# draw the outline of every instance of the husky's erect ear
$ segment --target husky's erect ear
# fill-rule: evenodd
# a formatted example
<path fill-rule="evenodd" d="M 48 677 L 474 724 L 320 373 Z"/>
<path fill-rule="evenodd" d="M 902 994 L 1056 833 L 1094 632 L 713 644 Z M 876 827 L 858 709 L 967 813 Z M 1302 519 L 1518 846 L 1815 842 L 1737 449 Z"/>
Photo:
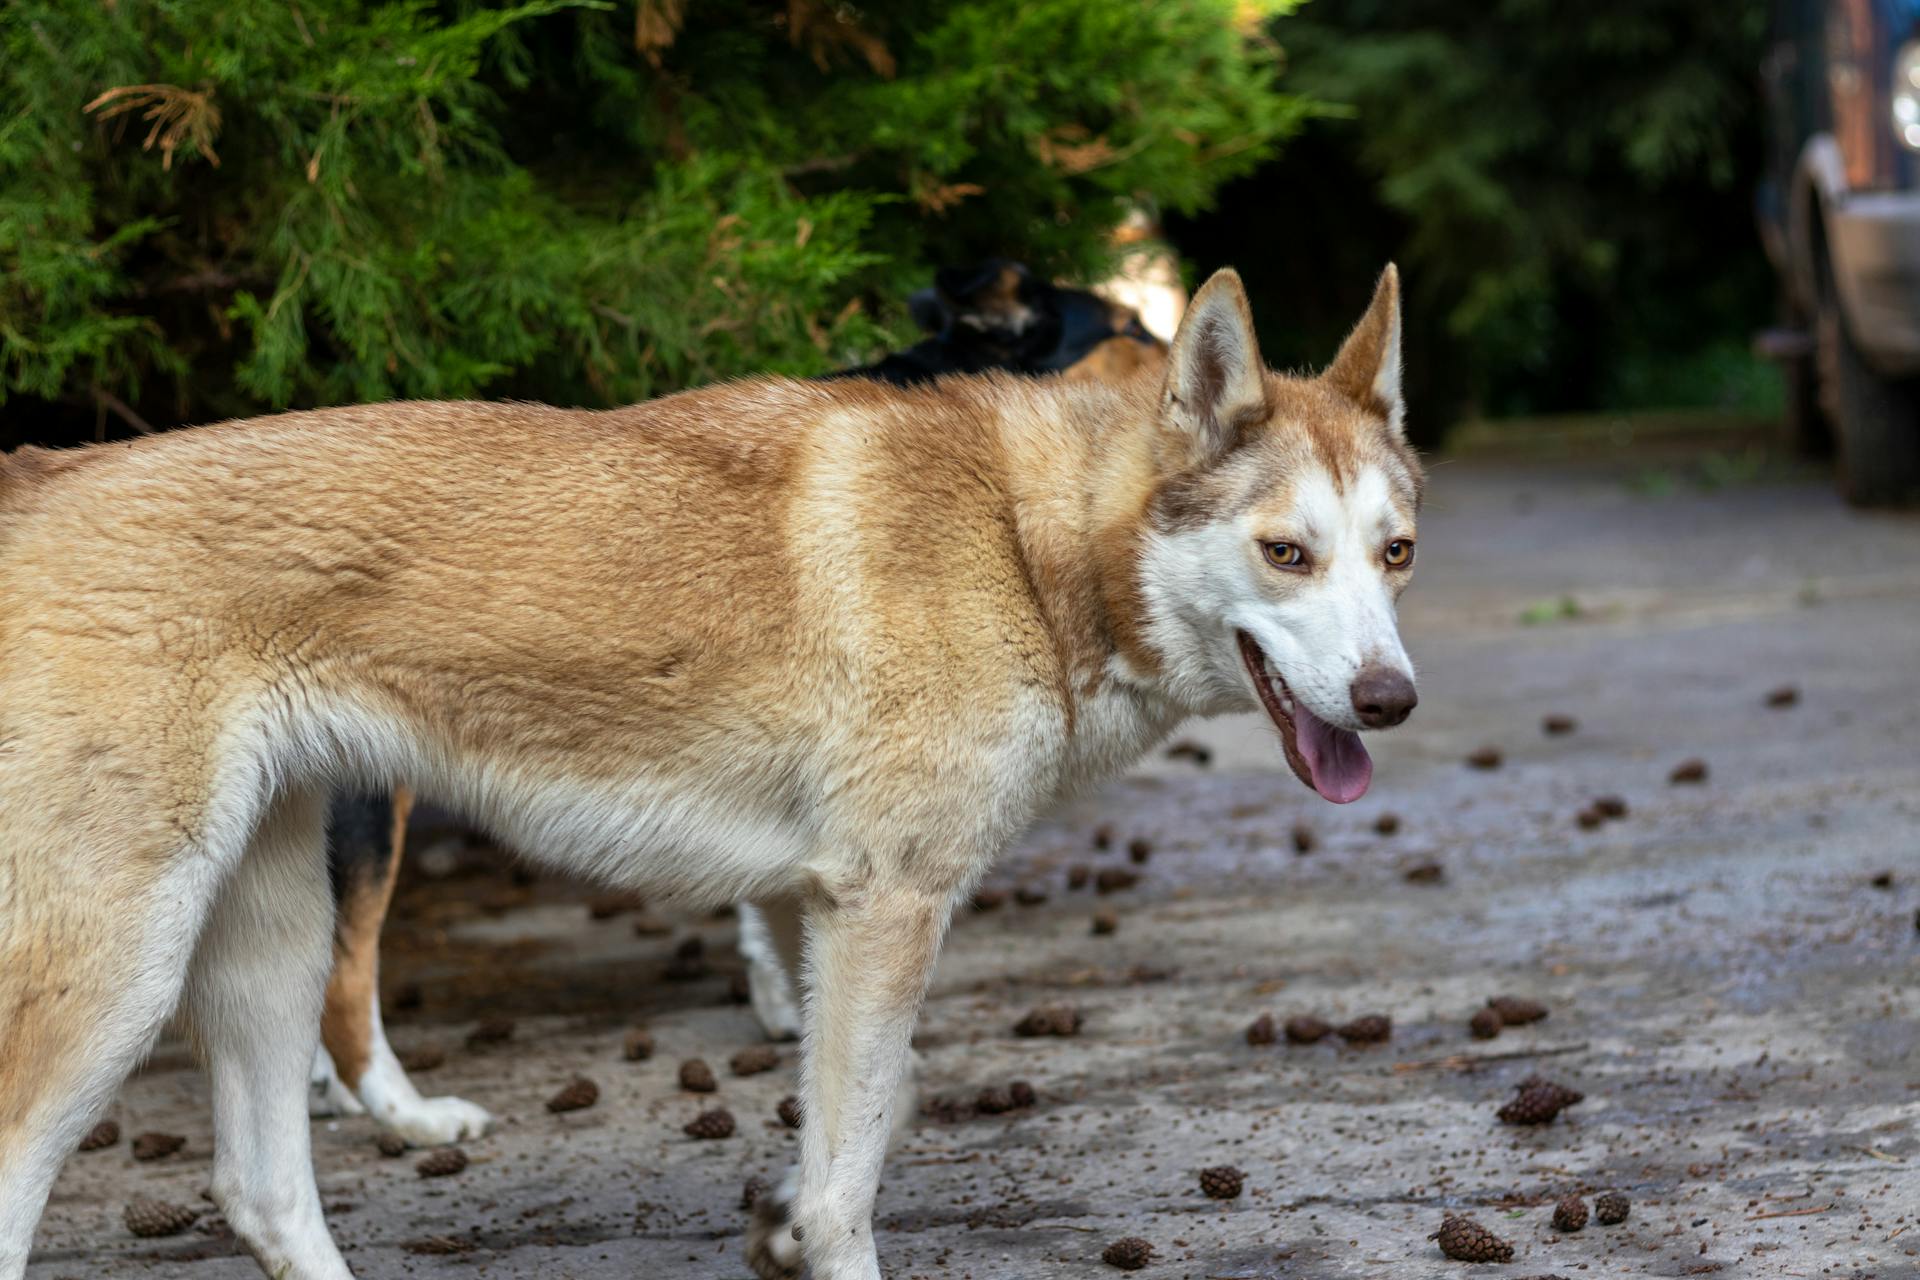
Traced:
<path fill-rule="evenodd" d="M 1350 334 L 1323 378 L 1352 401 L 1382 414 L 1395 435 L 1402 434 L 1404 411 L 1401 386 L 1401 318 L 1397 268 L 1391 262 L 1383 271 L 1368 310 Z"/>
<path fill-rule="evenodd" d="M 1268 412 L 1263 367 L 1244 288 L 1236 271 L 1222 268 L 1203 285 L 1188 308 L 1171 345 L 1162 396 L 1164 417 L 1187 439 L 1191 462 L 1205 463 L 1233 448 L 1245 428 L 1265 418 Z"/>

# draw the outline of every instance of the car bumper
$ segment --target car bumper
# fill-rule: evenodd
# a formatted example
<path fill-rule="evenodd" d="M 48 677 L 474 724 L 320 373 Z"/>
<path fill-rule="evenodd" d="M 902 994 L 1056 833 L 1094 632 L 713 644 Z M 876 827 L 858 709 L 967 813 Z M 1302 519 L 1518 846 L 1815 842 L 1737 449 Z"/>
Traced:
<path fill-rule="evenodd" d="M 1854 343 L 1886 375 L 1920 374 L 1920 192 L 1854 194 L 1829 214 L 1828 231 L 1836 283 Z"/>

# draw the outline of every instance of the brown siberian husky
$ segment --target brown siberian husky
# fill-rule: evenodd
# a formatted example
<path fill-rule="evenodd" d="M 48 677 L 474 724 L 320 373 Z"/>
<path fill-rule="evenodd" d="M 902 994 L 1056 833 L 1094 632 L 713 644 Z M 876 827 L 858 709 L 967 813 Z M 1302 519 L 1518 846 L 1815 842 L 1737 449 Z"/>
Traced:
<path fill-rule="evenodd" d="M 1164 368 L 1116 383 L 978 375 L 905 390 L 866 382 L 742 381 L 602 414 L 509 404 L 389 404 L 286 415 L 67 453 L 20 451 L 0 464 L 0 1280 L 21 1276 L 39 1213 L 62 1161 L 176 1008 L 209 1064 L 216 1128 L 213 1193 L 240 1240 L 281 1280 L 337 1280 L 350 1274 L 326 1231 L 312 1175 L 304 1094 L 332 947 L 321 812 L 330 787 L 405 782 L 560 868 L 652 894 L 799 904 L 806 1003 L 800 1167 L 750 1238 L 759 1273 L 867 1280 L 880 1276 L 870 1214 L 912 1026 L 951 914 L 1001 849 L 1060 796 L 1111 776 L 1188 716 L 1264 707 L 1298 776 L 1330 801 L 1357 799 L 1372 771 L 1356 731 L 1400 722 L 1416 700 L 1393 609 L 1411 573 L 1421 470 L 1401 435 L 1397 280 L 1389 267 L 1365 316 L 1321 377 L 1276 376 L 1262 366 L 1239 278 L 1222 271 L 1193 299 Z"/>

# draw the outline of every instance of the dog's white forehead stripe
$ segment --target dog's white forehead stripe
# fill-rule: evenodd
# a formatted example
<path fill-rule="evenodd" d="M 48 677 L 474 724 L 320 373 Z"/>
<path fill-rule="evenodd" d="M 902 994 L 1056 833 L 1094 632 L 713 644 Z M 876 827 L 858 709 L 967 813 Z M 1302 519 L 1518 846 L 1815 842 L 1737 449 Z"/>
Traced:
<path fill-rule="evenodd" d="M 1316 467 L 1299 477 L 1293 486 L 1290 519 L 1308 541 L 1319 542 L 1357 537 L 1370 541 L 1408 532 L 1400 526 L 1403 520 L 1388 477 L 1376 466 L 1365 466 L 1343 490 L 1324 468 Z"/>

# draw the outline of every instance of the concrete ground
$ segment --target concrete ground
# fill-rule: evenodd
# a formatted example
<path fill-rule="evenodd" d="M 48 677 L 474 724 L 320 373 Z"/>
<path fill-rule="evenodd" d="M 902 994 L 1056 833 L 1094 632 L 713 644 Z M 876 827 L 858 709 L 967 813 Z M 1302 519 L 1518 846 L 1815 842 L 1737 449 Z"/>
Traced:
<path fill-rule="evenodd" d="M 1504 1274 L 1920 1277 L 1920 519 L 1847 512 L 1819 479 L 1778 480 L 1710 452 L 1618 458 L 1598 453 L 1528 460 L 1486 455 L 1437 465 L 1404 632 L 1422 671 L 1422 706 L 1405 729 L 1377 740 L 1373 793 L 1346 810 L 1323 805 L 1288 775 L 1264 729 L 1247 720 L 1193 728 L 1212 765 L 1162 758 L 1030 834 L 992 881 L 1045 893 L 958 920 L 920 1031 L 923 1097 L 968 1103 L 985 1087 L 1030 1080 L 1038 1105 L 998 1116 L 950 1106 L 920 1119 L 890 1162 L 877 1213 L 883 1260 L 891 1277 L 1098 1277 L 1110 1241 L 1141 1235 L 1157 1249 L 1147 1275 L 1193 1279 Z M 730 922 L 627 913 L 594 922 L 577 888 L 513 878 L 493 862 L 439 857 L 413 873 L 390 931 L 388 990 L 397 1044 L 448 1051 L 421 1085 L 475 1099 L 502 1118 L 459 1177 L 429 1180 L 378 1153 L 366 1119 L 315 1122 L 316 1160 L 332 1226 L 358 1276 L 671 1279 L 742 1276 L 743 1182 L 778 1176 L 796 1144 L 773 1115 L 791 1071 L 735 1079 L 724 1064 L 757 1030 L 727 993 L 738 968 Z M 120 1222 L 130 1194 L 196 1204 L 210 1168 L 206 1086 L 179 1048 L 164 1046 L 115 1109 L 123 1130 L 185 1134 L 180 1155 L 135 1164 L 126 1145 L 72 1158 L 49 1207 L 30 1277 L 250 1277 L 216 1220 L 172 1240 L 135 1240 Z M 1392 1017 L 1386 1045 L 1249 1046 L 1243 1031 L 1259 1014 Z M 1518 1080 L 1537 1071 L 1585 1091 L 1586 1100 L 1543 1128 L 1509 1128 L 1493 1116 Z M 677 1064 L 696 1054 L 714 1063 L 740 1130 L 727 1141 L 695 1142 L 680 1127 L 713 1100 L 678 1090 Z M 1509 1268 L 1446 1261 L 1429 1238 L 1447 1212 L 1469 1212 L 1516 1246 Z M 1608 1189 L 1632 1198 L 1627 1223 L 1560 1235 L 1548 1223 L 1557 1197 Z M 1500 992 L 1544 1001 L 1552 1015 L 1484 1042 L 1468 1036 L 1468 1015 Z M 1018 1039 L 1009 1030 L 1029 1007 L 1059 1001 L 1085 1016 L 1076 1039 Z M 1138 886 L 1103 896 L 1067 887 L 1072 865 L 1138 870 Z M 599 1083 L 598 1106 L 556 1117 L 542 1103 L 577 1073 Z M 707 940 L 707 976 L 663 982 L 673 947 L 688 934 Z M 1239 1200 L 1203 1199 L 1195 1171 L 1226 1163 L 1246 1171 Z M 465 1036 L 485 1013 L 518 1020 L 507 1044 L 469 1049 Z M 1584 830 L 1575 814 L 1602 793 L 1624 798 L 1627 816 Z M 657 1038 L 651 1061 L 622 1061 L 622 1033 L 643 1022 Z M 1705 782 L 1672 786 L 1668 772 L 1689 757 L 1707 762 Z M 1483 744 L 1504 757 L 1488 771 L 1464 763 Z M 1546 714 L 1576 717 L 1572 734 L 1544 735 Z M 1089 930 L 1097 908 L 1118 913 L 1110 937 Z M 1783 684 L 1800 691 L 1789 709 L 1764 703 Z"/>

